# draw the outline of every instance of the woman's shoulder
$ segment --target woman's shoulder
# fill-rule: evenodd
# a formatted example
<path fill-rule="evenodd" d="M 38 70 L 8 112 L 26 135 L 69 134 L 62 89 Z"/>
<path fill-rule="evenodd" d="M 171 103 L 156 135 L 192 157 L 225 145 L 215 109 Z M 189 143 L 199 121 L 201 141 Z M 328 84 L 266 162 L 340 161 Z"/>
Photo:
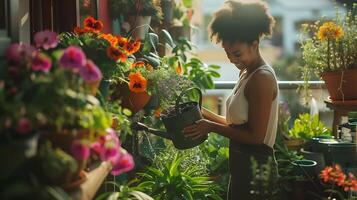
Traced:
<path fill-rule="evenodd" d="M 277 82 L 274 71 L 270 66 L 266 67 L 265 67 L 260 70 L 256 71 L 252 76 L 247 84 L 247 86 L 248 90 L 253 91 L 270 90 L 274 91 L 277 86 Z"/>

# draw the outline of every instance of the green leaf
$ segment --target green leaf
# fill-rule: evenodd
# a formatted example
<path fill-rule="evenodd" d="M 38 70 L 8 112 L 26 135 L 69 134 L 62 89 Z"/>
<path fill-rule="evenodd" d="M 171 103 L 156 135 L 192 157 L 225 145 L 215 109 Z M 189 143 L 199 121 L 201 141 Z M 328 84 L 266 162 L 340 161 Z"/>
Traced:
<path fill-rule="evenodd" d="M 161 34 L 164 38 L 166 43 L 169 44 L 170 47 L 174 47 L 175 45 L 173 40 L 170 34 L 167 30 L 163 29 L 161 32 Z"/>
<path fill-rule="evenodd" d="M 220 69 L 221 67 L 222 66 L 214 65 L 210 65 L 207 67 L 214 69 Z"/>
<path fill-rule="evenodd" d="M 182 1 L 184 6 L 187 8 L 192 8 L 193 2 L 193 0 L 184 0 Z"/>

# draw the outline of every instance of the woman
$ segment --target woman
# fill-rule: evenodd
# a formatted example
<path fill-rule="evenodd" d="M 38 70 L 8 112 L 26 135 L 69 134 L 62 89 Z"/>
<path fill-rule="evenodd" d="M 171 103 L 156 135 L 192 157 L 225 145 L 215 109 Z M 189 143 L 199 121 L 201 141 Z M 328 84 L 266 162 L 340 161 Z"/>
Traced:
<path fill-rule="evenodd" d="M 226 53 L 229 60 L 240 70 L 240 74 L 238 82 L 226 102 L 226 116 L 224 117 L 214 114 L 206 109 L 202 109 L 203 119 L 190 126 L 183 129 L 187 137 L 198 138 L 208 134 L 210 132 L 215 132 L 230 139 L 230 145 L 229 164 L 231 176 L 228 195 L 228 199 L 233 200 L 241 199 L 247 200 L 252 198 L 251 191 L 252 170 L 251 167 L 251 156 L 261 164 L 266 164 L 270 156 L 273 160 L 272 169 L 273 174 L 277 176 L 277 169 L 273 149 L 276 135 L 278 112 L 278 88 L 276 76 L 273 70 L 262 57 L 259 48 L 260 39 L 265 35 L 270 35 L 274 24 L 274 20 L 267 12 L 267 5 L 261 2 L 256 2 L 246 3 L 235 1 L 227 1 L 223 7 L 215 13 L 210 25 L 211 36 L 217 43 L 221 43 Z"/>

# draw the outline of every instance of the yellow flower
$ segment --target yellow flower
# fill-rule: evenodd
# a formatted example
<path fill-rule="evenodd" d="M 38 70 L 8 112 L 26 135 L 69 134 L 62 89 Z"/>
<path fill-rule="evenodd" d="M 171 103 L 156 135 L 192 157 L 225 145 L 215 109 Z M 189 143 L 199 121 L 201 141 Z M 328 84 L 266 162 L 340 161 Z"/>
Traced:
<path fill-rule="evenodd" d="M 339 40 L 343 35 L 343 31 L 341 27 L 337 25 L 332 22 L 325 22 L 319 29 L 317 35 L 318 39 L 322 41 L 331 39 L 335 40 Z"/>
<path fill-rule="evenodd" d="M 129 76 L 129 89 L 134 92 L 137 93 L 143 92 L 146 91 L 147 85 L 147 80 L 142 75 L 140 72 L 135 72 L 137 73 L 130 73 Z"/>

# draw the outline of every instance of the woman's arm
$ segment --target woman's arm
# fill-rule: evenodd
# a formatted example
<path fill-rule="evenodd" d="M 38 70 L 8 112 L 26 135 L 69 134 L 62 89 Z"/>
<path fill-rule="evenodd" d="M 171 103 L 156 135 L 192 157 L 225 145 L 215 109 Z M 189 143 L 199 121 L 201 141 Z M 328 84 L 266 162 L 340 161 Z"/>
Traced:
<path fill-rule="evenodd" d="M 252 144 L 259 144 L 263 143 L 268 125 L 272 101 L 276 96 L 276 83 L 274 77 L 268 72 L 261 70 L 251 77 L 250 83 L 253 84 L 247 85 L 245 94 L 247 99 L 249 103 L 248 116 L 248 122 L 246 127 L 242 127 L 234 128 L 226 124 L 222 124 L 212 121 L 206 119 L 198 121 L 197 123 L 188 127 L 184 129 L 184 133 L 189 137 L 198 138 L 210 132 L 215 132 L 221 135 L 241 143 Z"/>
<path fill-rule="evenodd" d="M 225 117 L 218 115 L 207 109 L 202 107 L 201 112 L 202 110 L 202 114 L 204 118 L 210 121 L 215 122 L 219 124 L 227 125 L 227 123 Z"/>

